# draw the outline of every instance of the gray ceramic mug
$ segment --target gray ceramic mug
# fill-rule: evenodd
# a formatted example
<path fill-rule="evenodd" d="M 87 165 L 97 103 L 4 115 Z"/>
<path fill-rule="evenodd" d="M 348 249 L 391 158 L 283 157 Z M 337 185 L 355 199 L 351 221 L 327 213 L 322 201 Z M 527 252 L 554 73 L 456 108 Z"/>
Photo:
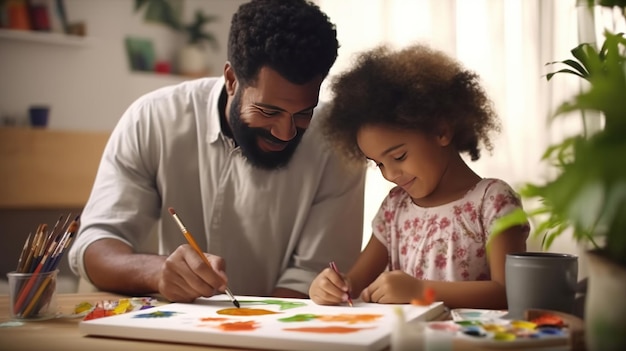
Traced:
<path fill-rule="evenodd" d="M 542 252 L 525 252 L 523 253 L 507 254 L 505 267 L 506 281 L 506 290 L 508 305 L 508 318 L 515 319 L 523 319 L 526 309 L 544 309 L 572 313 L 575 301 L 578 271 L 578 256 L 569 254 Z"/>

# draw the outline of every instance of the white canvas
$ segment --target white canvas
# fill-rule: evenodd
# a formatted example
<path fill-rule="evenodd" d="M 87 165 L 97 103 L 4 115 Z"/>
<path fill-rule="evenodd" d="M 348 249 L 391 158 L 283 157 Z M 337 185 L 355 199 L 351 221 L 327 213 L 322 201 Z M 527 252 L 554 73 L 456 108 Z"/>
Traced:
<path fill-rule="evenodd" d="M 260 349 L 283 350 L 293 350 L 376 351 L 389 347 L 391 331 L 398 317 L 394 308 L 402 308 L 407 321 L 416 320 L 430 320 L 437 317 L 444 312 L 444 306 L 440 301 L 428 306 L 371 304 L 355 301 L 354 307 L 344 306 L 320 306 L 307 299 L 281 299 L 262 297 L 238 296 L 242 309 L 262 309 L 276 313 L 257 316 L 243 316 L 221 315 L 218 311 L 234 308 L 231 301 L 223 294 L 210 298 L 197 299 L 193 304 L 174 303 L 119 315 L 80 322 L 79 329 L 82 335 L 88 335 L 219 346 Z M 281 309 L 281 305 L 265 302 L 270 301 L 304 303 L 303 306 Z M 246 326 L 255 328 L 251 330 L 223 331 L 221 327 Z M 284 321 L 295 316 L 309 320 L 297 321 Z M 318 328 L 324 328 L 333 332 L 321 333 Z M 371 320 L 364 321 L 368 314 Z M 305 332 L 301 328 L 308 328 Z"/>

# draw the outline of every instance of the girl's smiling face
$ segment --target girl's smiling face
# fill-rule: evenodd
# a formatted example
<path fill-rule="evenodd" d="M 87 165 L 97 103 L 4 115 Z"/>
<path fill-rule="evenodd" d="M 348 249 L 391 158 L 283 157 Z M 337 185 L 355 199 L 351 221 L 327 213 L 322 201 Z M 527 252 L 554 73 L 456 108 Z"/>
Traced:
<path fill-rule="evenodd" d="M 450 159 L 450 137 L 447 132 L 443 132 L 439 135 L 429 134 L 414 130 L 398 129 L 382 125 L 366 125 L 357 132 L 357 143 L 360 149 L 367 158 L 373 160 L 379 168 L 384 178 L 400 186 L 419 204 L 421 199 L 425 199 L 436 195 L 436 191 L 448 167 Z"/>

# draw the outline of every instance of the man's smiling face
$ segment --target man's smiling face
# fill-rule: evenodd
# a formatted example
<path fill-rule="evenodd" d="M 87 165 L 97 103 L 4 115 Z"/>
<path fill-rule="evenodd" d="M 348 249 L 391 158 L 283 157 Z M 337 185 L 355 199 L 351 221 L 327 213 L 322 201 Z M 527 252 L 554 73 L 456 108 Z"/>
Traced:
<path fill-rule="evenodd" d="M 317 104 L 322 77 L 301 85 L 293 84 L 268 67 L 264 67 L 260 71 L 257 79 L 253 85 L 243 87 L 235 82 L 234 92 L 230 93 L 232 99 L 227 110 L 227 119 L 235 140 L 240 147 L 244 156 L 256 167 L 266 169 L 279 169 L 288 163 L 300 142 L 305 131 L 309 125 L 313 114 L 313 110 Z"/>

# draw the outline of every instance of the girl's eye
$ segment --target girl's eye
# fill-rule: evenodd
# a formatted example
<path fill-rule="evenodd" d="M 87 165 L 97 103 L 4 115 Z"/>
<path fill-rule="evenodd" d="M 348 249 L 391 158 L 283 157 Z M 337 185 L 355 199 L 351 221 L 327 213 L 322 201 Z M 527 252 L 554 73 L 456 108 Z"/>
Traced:
<path fill-rule="evenodd" d="M 404 160 L 406 157 L 406 152 L 404 153 L 398 157 L 394 157 L 395 160 L 398 161 Z"/>

